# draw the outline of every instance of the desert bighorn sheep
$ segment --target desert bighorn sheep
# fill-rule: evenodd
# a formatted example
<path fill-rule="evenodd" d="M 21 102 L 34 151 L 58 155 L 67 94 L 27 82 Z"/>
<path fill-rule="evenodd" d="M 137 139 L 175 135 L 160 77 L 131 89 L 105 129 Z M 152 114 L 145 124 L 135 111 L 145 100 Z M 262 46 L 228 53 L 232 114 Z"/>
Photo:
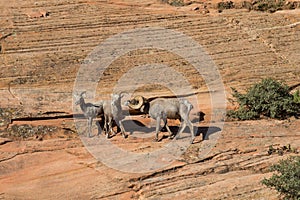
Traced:
<path fill-rule="evenodd" d="M 167 119 L 179 119 L 181 122 L 180 126 L 181 126 L 180 130 L 176 136 L 176 138 L 181 134 L 187 125 L 189 126 L 192 138 L 190 143 L 193 143 L 194 139 L 194 131 L 193 126 L 189 118 L 190 111 L 194 108 L 192 105 L 187 99 L 168 98 L 157 98 L 151 101 L 149 101 L 145 98 L 141 96 L 137 96 L 132 99 L 133 100 L 129 100 L 124 104 L 130 107 L 129 108 L 137 110 L 137 109 L 144 113 L 149 114 L 150 117 L 156 120 L 156 133 L 155 140 L 158 141 L 158 135 L 160 128 L 160 123 L 162 119 L 167 130 L 170 134 L 170 138 L 174 138 L 174 134 L 170 130 L 169 126 L 167 124 Z"/>
<path fill-rule="evenodd" d="M 121 93 L 119 94 L 112 94 L 112 99 L 111 101 L 109 100 L 102 101 L 104 117 L 104 130 L 107 134 L 107 138 L 109 138 L 109 132 L 115 134 L 115 133 L 112 128 L 112 126 L 113 120 L 114 120 L 119 123 L 121 131 L 122 134 L 125 139 L 128 136 L 125 134 L 125 130 L 123 125 L 123 121 L 125 117 L 122 115 L 121 98 L 125 95 Z M 107 125 L 109 130 L 107 132 Z"/>
<path fill-rule="evenodd" d="M 95 118 L 99 115 L 103 114 L 103 105 L 99 104 L 100 105 L 96 105 L 91 103 L 85 103 L 84 97 L 85 98 L 86 97 L 86 93 L 85 91 L 81 93 L 79 94 L 81 95 L 74 94 L 75 101 L 75 105 L 80 105 L 80 107 L 83 112 L 85 117 L 87 117 L 88 121 L 88 137 L 90 137 L 92 132 L 92 122 L 94 118 Z"/>

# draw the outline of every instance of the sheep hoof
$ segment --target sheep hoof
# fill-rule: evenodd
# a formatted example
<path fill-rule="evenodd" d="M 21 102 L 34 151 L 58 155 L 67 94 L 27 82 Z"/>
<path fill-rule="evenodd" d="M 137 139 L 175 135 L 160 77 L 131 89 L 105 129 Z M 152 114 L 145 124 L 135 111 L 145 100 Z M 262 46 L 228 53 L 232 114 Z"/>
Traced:
<path fill-rule="evenodd" d="M 112 132 L 111 137 L 116 136 L 118 134 L 116 132 Z"/>
<path fill-rule="evenodd" d="M 172 138 L 173 140 L 175 136 L 174 135 L 170 135 L 168 138 L 171 140 Z"/>

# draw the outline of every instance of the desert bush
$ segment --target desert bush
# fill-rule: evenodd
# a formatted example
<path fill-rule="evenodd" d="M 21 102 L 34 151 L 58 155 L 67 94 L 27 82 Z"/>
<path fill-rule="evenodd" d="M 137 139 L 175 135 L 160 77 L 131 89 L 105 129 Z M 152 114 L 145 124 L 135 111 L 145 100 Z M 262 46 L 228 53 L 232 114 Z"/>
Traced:
<path fill-rule="evenodd" d="M 231 118 L 234 118 L 242 120 L 257 119 L 262 116 L 279 119 L 285 119 L 291 116 L 294 116 L 298 114 L 300 109 L 300 104 L 294 101 L 294 95 L 290 94 L 289 87 L 285 84 L 281 82 L 275 80 L 271 78 L 266 78 L 259 83 L 255 84 L 247 90 L 247 94 L 242 94 L 232 87 L 233 95 L 232 93 L 234 99 L 230 100 L 239 104 L 239 108 L 236 110 L 229 111 L 227 115 Z"/>
<path fill-rule="evenodd" d="M 169 4 L 169 5 L 179 7 L 180 6 L 184 6 L 185 4 L 183 0 L 161 0 L 161 2 Z"/>
<path fill-rule="evenodd" d="M 290 1 L 286 3 L 284 7 L 287 9 L 293 9 L 300 8 L 300 2 L 298 1 Z"/>
<path fill-rule="evenodd" d="M 13 125 L 7 129 L 7 131 L 0 133 L 0 137 L 4 137 L 14 139 L 27 139 L 33 137 L 37 137 L 41 136 L 50 135 L 56 132 L 57 131 L 57 127 L 51 126 L 45 126 L 41 125 L 37 126 L 27 125 L 29 124 L 26 124 L 22 125 Z"/>
<path fill-rule="evenodd" d="M 299 7 L 299 2 L 295 1 L 279 0 L 256 0 L 252 2 L 254 3 L 253 4 L 252 9 L 255 10 L 261 11 L 274 12 L 278 10 L 289 9 L 294 9 Z"/>
<path fill-rule="evenodd" d="M 3 126 L 7 126 L 11 123 L 11 119 L 13 118 L 17 118 L 21 116 L 22 116 L 23 110 L 20 108 L 0 108 L 0 127 Z M 1 133 L 1 129 L 0 131 Z"/>
<path fill-rule="evenodd" d="M 224 2 L 220 2 L 217 4 L 217 8 L 220 12 L 221 11 L 225 9 L 231 9 L 235 7 L 233 2 L 231 1 L 226 1 Z"/>
<path fill-rule="evenodd" d="M 300 93 L 298 89 L 293 95 L 294 101 L 296 103 L 300 103 Z"/>
<path fill-rule="evenodd" d="M 295 0 L 296 1 L 282 0 L 247 0 L 239 2 L 234 2 L 230 0 L 228 1 L 222 1 L 217 3 L 214 7 L 214 8 L 218 9 L 219 13 L 226 9 L 231 9 L 235 8 L 239 9 L 244 8 L 250 10 L 263 11 L 270 12 L 274 12 L 278 10 L 289 9 L 295 9 L 300 7 L 300 5 L 299 1 Z M 192 4 L 192 3 L 196 1 L 176 0 L 160 0 L 162 3 L 166 3 L 170 5 L 179 7 L 180 6 L 184 6 Z"/>
<path fill-rule="evenodd" d="M 253 10 L 253 4 L 249 1 L 243 1 L 241 2 L 234 7 L 239 9 L 243 8 L 246 9 L 250 11 L 251 10 Z"/>
<path fill-rule="evenodd" d="M 279 155 L 283 155 L 285 153 L 296 153 L 297 155 L 298 151 L 297 148 L 292 147 L 290 144 L 286 145 L 277 147 L 273 147 L 273 145 L 270 145 L 268 151 L 268 155 L 273 155 L 271 154 L 277 153 Z"/>
<path fill-rule="evenodd" d="M 268 179 L 264 179 L 263 178 L 262 183 L 268 187 L 276 189 L 283 197 L 284 199 L 289 200 L 299 200 L 300 198 L 300 156 L 293 156 L 285 160 L 281 160 L 278 164 L 271 166 L 271 171 L 275 172 L 272 177 Z"/>
<path fill-rule="evenodd" d="M 256 10 L 263 11 L 274 12 L 283 8 L 285 1 L 286 0 L 258 0 L 258 2 L 257 0 L 253 6 L 253 9 Z"/>

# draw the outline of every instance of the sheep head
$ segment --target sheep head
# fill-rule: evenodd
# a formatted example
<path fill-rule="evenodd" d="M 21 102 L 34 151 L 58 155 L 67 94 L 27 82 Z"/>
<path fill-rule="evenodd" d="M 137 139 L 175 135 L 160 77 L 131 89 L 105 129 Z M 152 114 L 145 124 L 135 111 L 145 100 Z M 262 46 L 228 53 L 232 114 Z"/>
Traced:
<path fill-rule="evenodd" d="M 81 101 L 81 99 L 86 97 L 86 91 L 81 92 L 78 96 L 78 94 L 75 94 L 73 95 L 75 99 L 75 105 L 79 105 Z"/>

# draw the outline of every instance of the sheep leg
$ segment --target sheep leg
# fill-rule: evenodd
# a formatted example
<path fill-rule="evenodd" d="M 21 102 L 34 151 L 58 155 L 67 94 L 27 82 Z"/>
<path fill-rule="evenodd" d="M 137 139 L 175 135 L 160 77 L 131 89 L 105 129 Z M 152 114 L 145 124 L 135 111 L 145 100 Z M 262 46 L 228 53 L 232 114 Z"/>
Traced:
<path fill-rule="evenodd" d="M 109 118 L 108 127 L 109 125 L 109 132 L 112 133 L 112 136 L 116 134 L 113 130 L 112 125 L 113 121 L 112 118 Z"/>
<path fill-rule="evenodd" d="M 109 133 L 107 129 L 108 121 L 107 116 L 105 116 L 104 123 L 104 131 L 106 135 L 106 138 L 109 139 L 110 137 Z"/>
<path fill-rule="evenodd" d="M 158 135 L 160 130 L 160 126 L 161 118 L 159 117 L 157 117 L 156 122 L 156 132 L 155 139 L 154 139 L 157 143 L 158 139 Z"/>
<path fill-rule="evenodd" d="M 100 133 L 101 129 L 101 125 L 99 121 L 97 119 L 96 121 L 96 125 L 98 129 L 98 134 L 97 135 L 99 136 L 101 132 Z"/>
<path fill-rule="evenodd" d="M 119 121 L 121 132 L 124 138 L 127 138 L 129 136 L 125 134 L 125 130 L 123 124 L 123 120 L 119 120 Z"/>
<path fill-rule="evenodd" d="M 163 119 L 164 125 L 169 133 L 170 134 L 169 137 L 171 140 L 173 138 L 173 134 L 170 129 L 167 123 L 167 118 L 165 118 Z"/>
<path fill-rule="evenodd" d="M 166 124 L 165 123 L 166 128 L 170 135 L 170 136 L 173 135 L 173 134 L 170 129 L 168 125 Z"/>
<path fill-rule="evenodd" d="M 91 137 L 92 127 L 92 122 L 93 118 L 91 117 L 89 117 L 88 120 L 88 137 Z"/>
<path fill-rule="evenodd" d="M 181 127 L 178 133 L 175 138 L 176 139 L 178 139 L 180 134 L 181 134 L 186 127 L 186 124 L 184 120 L 181 124 Z"/>
<path fill-rule="evenodd" d="M 103 131 L 106 137 L 108 138 L 107 133 L 107 125 L 105 121 L 104 124 Z"/>
<path fill-rule="evenodd" d="M 103 130 L 104 134 L 106 135 L 107 130 L 106 127 L 106 119 L 104 117 Z"/>
<path fill-rule="evenodd" d="M 194 133 L 194 129 L 193 125 L 190 120 L 187 120 L 186 122 L 190 129 L 191 135 L 191 140 L 190 142 L 192 145 L 195 137 Z"/>
<path fill-rule="evenodd" d="M 108 139 L 107 134 L 107 125 L 105 120 L 103 124 L 103 130 L 104 134 Z"/>
<path fill-rule="evenodd" d="M 111 136 L 109 129 L 109 123 L 108 122 L 105 124 L 106 128 L 106 137 L 108 140 Z"/>
<path fill-rule="evenodd" d="M 100 135 L 102 132 L 105 136 L 106 134 L 106 123 L 105 125 L 106 121 L 105 123 L 105 118 L 103 115 L 101 118 L 101 124 L 100 121 L 98 121 L 99 127 L 98 135 Z"/>

